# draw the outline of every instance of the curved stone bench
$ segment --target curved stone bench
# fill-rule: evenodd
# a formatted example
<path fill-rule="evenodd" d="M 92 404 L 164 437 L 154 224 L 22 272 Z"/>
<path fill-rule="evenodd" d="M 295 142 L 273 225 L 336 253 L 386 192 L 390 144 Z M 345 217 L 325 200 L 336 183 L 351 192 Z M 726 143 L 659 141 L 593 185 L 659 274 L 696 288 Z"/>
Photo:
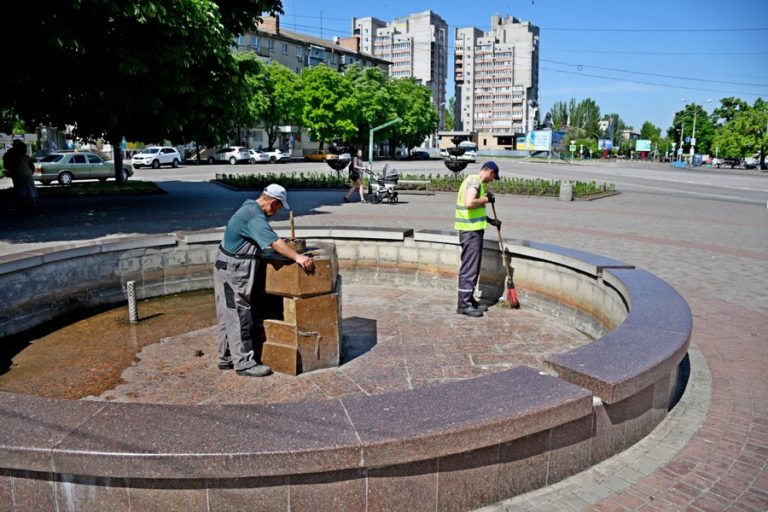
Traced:
<path fill-rule="evenodd" d="M 558 375 L 547 375 L 523 366 L 470 380 L 381 395 L 275 405 L 209 406 L 173 406 L 56 400 L 0 392 L 0 509 L 9 510 L 36 508 L 66 510 L 114 509 L 215 510 L 245 506 L 324 510 L 467 510 L 553 483 L 617 453 L 650 432 L 666 413 L 679 362 L 685 355 L 691 331 L 691 313 L 685 301 L 668 285 L 651 274 L 612 259 L 536 242 L 507 241 L 523 306 L 542 310 L 593 335 L 595 342 L 553 357 L 548 362 Z M 86 308 L 124 303 L 124 282 L 135 279 L 139 298 L 211 287 L 211 269 L 221 231 L 100 240 L 0 258 L 0 331 L 5 337 Z M 335 241 L 344 281 L 454 287 L 459 255 L 457 236 L 450 232 L 316 227 L 297 231 L 298 237 Z M 497 298 L 504 292 L 504 274 L 496 242 L 486 241 L 480 288 L 486 297 Z"/>

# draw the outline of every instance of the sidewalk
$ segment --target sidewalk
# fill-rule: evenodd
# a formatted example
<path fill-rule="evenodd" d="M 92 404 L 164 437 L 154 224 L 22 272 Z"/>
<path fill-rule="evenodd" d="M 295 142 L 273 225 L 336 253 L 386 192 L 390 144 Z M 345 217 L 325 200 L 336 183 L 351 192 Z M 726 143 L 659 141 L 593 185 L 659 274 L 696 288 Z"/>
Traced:
<path fill-rule="evenodd" d="M 538 240 L 588 251 L 627 261 L 660 276 L 676 288 L 690 304 L 694 318 L 691 355 L 691 380 L 683 401 L 649 437 L 618 456 L 554 486 L 485 508 L 490 511 L 519 510 L 684 511 L 768 511 L 768 351 L 765 334 L 768 315 L 768 219 L 765 206 L 641 193 L 628 193 L 592 202 L 561 202 L 553 199 L 498 197 L 497 208 L 506 238 Z M 62 244 L 70 241 L 110 235 L 204 229 L 222 226 L 242 200 L 254 194 L 230 192 L 207 183 L 162 182 L 169 195 L 128 198 L 88 198 L 44 202 L 42 214 L 34 218 L 0 218 L 0 254 L 32 249 L 42 244 Z M 340 204 L 344 191 L 289 191 L 297 226 L 326 225 L 408 226 L 417 229 L 450 229 L 454 198 L 452 194 L 420 195 L 403 194 L 398 205 Z M 280 215 L 274 224 L 287 227 L 287 215 Z"/>

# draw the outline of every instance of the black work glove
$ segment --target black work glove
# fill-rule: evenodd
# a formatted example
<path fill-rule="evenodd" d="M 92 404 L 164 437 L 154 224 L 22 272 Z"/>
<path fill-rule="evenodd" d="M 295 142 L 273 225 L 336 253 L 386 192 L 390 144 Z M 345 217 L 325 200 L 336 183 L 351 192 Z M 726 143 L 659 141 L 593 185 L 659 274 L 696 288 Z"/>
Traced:
<path fill-rule="evenodd" d="M 488 192 L 487 191 L 486 196 L 488 200 L 488 203 L 493 204 L 495 203 L 495 196 L 492 192 Z"/>
<path fill-rule="evenodd" d="M 488 223 L 493 226 L 499 228 L 501 227 L 502 223 L 503 222 L 499 219 L 488 219 Z"/>

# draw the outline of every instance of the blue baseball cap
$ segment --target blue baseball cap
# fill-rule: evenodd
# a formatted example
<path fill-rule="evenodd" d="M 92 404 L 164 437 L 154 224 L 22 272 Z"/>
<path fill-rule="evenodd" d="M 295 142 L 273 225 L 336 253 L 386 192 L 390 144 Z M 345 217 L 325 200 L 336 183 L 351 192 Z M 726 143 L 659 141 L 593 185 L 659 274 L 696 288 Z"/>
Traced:
<path fill-rule="evenodd" d="M 494 180 L 498 180 L 500 179 L 499 174 L 499 169 L 496 163 L 492 161 L 488 161 L 483 164 L 483 165 L 480 170 L 485 169 L 491 170 L 494 174 Z"/>

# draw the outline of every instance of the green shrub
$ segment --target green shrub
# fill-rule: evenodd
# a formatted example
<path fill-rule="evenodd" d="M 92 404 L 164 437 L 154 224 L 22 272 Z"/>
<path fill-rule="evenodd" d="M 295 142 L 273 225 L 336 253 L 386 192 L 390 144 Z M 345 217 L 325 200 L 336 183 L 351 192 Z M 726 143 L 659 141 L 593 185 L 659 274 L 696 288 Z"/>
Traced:
<path fill-rule="evenodd" d="M 344 189 L 350 186 L 349 180 L 332 175 L 317 173 L 306 174 L 302 172 L 297 174 L 274 173 L 238 175 L 230 174 L 217 174 L 215 180 L 235 188 L 248 189 L 261 189 L 272 183 L 278 183 L 289 189 Z M 492 183 L 489 188 L 496 194 L 505 194 L 535 196 L 559 197 L 561 181 L 555 180 L 517 178 L 503 178 Z M 462 182 L 461 176 L 423 174 L 419 175 L 401 175 L 400 180 L 430 181 L 430 191 L 457 192 Z M 594 181 L 590 182 L 572 181 L 574 197 L 583 197 L 615 191 L 615 185 L 607 183 L 598 184 Z M 406 183 L 396 187 L 402 190 L 410 188 Z M 367 178 L 364 182 L 367 186 Z"/>

